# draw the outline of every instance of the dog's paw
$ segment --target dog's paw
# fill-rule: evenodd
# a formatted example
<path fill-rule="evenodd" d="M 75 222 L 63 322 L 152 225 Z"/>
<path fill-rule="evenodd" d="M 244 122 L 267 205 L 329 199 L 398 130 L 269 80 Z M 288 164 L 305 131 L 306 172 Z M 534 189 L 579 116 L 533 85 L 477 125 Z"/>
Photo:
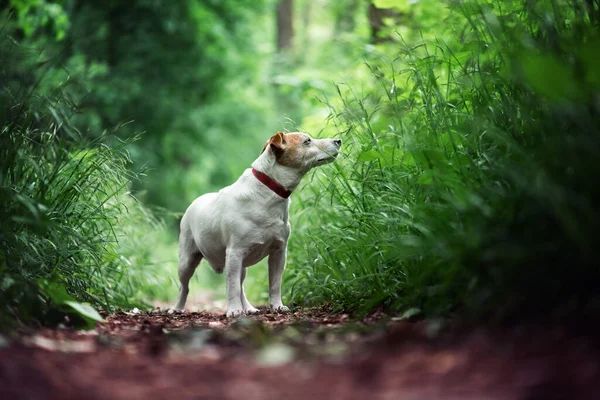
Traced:
<path fill-rule="evenodd" d="M 167 314 L 171 315 L 176 314 L 180 314 L 184 313 L 184 311 L 183 309 L 171 308 L 169 310 L 168 308 Z"/>
<path fill-rule="evenodd" d="M 271 306 L 271 307 L 274 312 L 281 313 L 289 313 L 290 311 L 290 310 L 287 306 L 281 305 L 279 306 Z"/>
<path fill-rule="evenodd" d="M 227 318 L 235 318 L 240 316 L 244 313 L 242 309 L 234 309 L 230 310 L 227 310 L 226 315 Z"/>
<path fill-rule="evenodd" d="M 249 307 L 244 310 L 244 313 L 248 315 L 259 314 L 260 312 L 260 310 L 254 307 Z"/>

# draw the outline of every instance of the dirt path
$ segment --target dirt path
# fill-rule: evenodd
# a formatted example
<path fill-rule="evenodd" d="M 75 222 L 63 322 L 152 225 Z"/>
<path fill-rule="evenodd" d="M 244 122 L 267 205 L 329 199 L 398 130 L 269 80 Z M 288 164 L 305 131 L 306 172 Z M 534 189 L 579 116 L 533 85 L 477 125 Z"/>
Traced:
<path fill-rule="evenodd" d="M 114 313 L 90 332 L 70 329 L 47 329 L 0 341 L 0 399 L 348 399 L 545 399 L 600 399 L 600 353 L 593 338 L 573 334 L 562 328 L 523 327 L 501 330 L 443 327 L 437 322 L 411 322 L 376 313 L 355 322 L 346 314 L 332 314 L 320 309 L 309 309 L 286 315 L 271 314 L 265 310 L 258 316 L 228 321 L 221 313 L 191 312 L 172 314 L 158 310 L 151 313 Z"/>

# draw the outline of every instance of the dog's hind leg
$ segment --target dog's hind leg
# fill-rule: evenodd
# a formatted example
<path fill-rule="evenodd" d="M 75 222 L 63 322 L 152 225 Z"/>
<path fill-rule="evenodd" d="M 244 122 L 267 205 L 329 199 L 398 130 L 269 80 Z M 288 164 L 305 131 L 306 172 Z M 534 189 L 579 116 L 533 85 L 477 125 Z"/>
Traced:
<path fill-rule="evenodd" d="M 252 306 L 247 299 L 245 293 L 243 286 L 243 283 L 245 279 L 246 275 L 246 268 L 242 268 L 241 275 L 240 285 L 241 287 L 241 299 L 243 310 L 245 314 L 255 314 L 259 313 L 259 310 Z"/>
<path fill-rule="evenodd" d="M 201 253 L 197 249 L 191 240 L 191 238 L 187 239 L 188 238 L 180 237 L 179 254 L 179 259 L 178 274 L 181 285 L 179 291 L 179 297 L 175 309 L 183 311 L 185 307 L 186 302 L 189 291 L 189 282 L 194 273 L 196 268 L 201 261 L 203 257 Z"/>

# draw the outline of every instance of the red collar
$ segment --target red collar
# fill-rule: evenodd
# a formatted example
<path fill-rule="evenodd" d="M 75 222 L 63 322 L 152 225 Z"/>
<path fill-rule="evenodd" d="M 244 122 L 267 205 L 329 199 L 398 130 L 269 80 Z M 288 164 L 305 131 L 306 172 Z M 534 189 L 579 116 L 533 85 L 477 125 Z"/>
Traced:
<path fill-rule="evenodd" d="M 287 198 L 291 195 L 292 191 L 286 189 L 280 184 L 267 175 L 261 172 L 256 170 L 253 167 L 252 172 L 257 179 L 266 186 L 278 195 L 283 198 Z"/>

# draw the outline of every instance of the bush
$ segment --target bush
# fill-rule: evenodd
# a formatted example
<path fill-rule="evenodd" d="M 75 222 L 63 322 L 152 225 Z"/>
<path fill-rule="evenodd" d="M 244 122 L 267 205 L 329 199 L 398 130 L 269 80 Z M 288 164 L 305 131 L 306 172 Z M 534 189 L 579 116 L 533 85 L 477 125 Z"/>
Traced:
<path fill-rule="evenodd" d="M 291 252 L 290 296 L 310 303 L 328 301 L 347 309 L 370 310 L 379 305 L 431 315 L 448 315 L 458 310 L 463 316 L 513 316 L 528 313 L 544 315 L 551 310 L 599 313 L 596 283 L 600 275 L 596 260 L 600 257 L 598 162 L 600 158 L 599 69 L 600 42 L 592 8 L 561 2 L 530 2 L 524 11 L 520 2 L 455 1 L 447 3 L 456 10 L 445 20 L 445 34 L 410 42 L 399 40 L 364 56 L 373 75 L 362 96 L 353 89 L 354 83 L 338 85 L 339 99 L 327 101 L 331 110 L 329 131 L 343 134 L 345 159 L 339 161 L 333 176 L 325 177 L 322 171 L 315 173 L 316 191 L 304 190 L 294 232 L 307 239 Z"/>
<path fill-rule="evenodd" d="M 130 161 L 125 147 L 133 140 L 117 141 L 110 131 L 89 142 L 84 141 L 79 131 L 69 120 L 77 105 L 69 95 L 69 86 L 54 87 L 50 92 L 38 90 L 30 75 L 18 73 L 6 63 L 0 72 L 3 85 L 0 94 L 2 125 L 0 136 L 0 301 L 0 326 L 7 329 L 16 321 L 60 322 L 65 312 L 89 322 L 100 318 L 95 310 L 81 302 L 109 310 L 117 306 L 124 307 L 142 304 L 138 289 L 131 284 L 147 261 L 147 256 L 140 257 L 139 248 L 131 249 L 123 239 L 129 223 L 139 230 L 157 230 L 159 223 L 129 195 L 128 190 L 133 174 L 127 169 Z M 0 45 L 0 59 L 14 60 L 25 53 L 17 44 L 5 40 Z"/>

